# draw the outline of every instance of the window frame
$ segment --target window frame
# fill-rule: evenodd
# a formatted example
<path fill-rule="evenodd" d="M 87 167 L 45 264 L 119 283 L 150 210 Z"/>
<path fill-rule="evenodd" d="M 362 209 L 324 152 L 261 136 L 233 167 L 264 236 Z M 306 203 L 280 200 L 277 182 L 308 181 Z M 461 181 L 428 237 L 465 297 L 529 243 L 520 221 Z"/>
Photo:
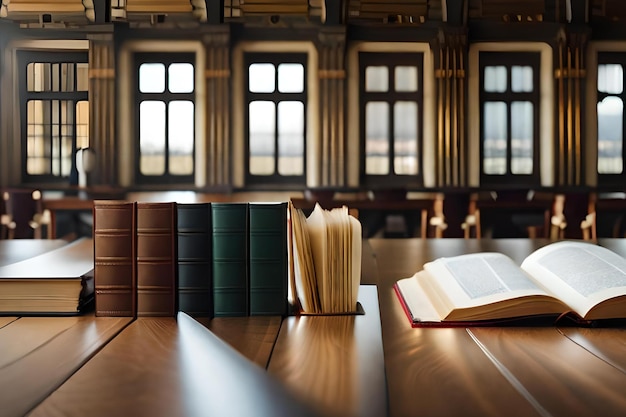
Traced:
<path fill-rule="evenodd" d="M 75 110 L 78 102 L 85 101 L 89 104 L 89 91 L 77 91 L 78 76 L 74 77 L 74 87 L 72 91 L 28 91 L 28 65 L 32 63 L 40 63 L 59 64 L 63 63 L 74 64 L 89 64 L 89 56 L 87 51 L 76 51 L 72 52 L 64 51 L 42 51 L 20 50 L 17 54 L 19 74 L 18 79 L 20 95 L 20 140 L 21 182 L 26 183 L 57 184 L 78 182 L 78 174 L 75 157 L 77 149 L 77 128 L 76 111 L 74 111 L 73 127 L 71 136 L 72 144 L 72 155 L 70 159 L 70 171 L 68 176 L 51 174 L 28 174 L 28 102 L 34 100 L 39 100 L 48 102 L 57 101 L 72 102 Z M 48 156 L 49 164 L 52 164 L 52 157 Z"/>
<path fill-rule="evenodd" d="M 308 71 L 307 64 L 309 55 L 305 52 L 244 52 L 243 56 L 244 68 L 243 74 L 244 94 L 243 112 L 244 118 L 244 159 L 243 164 L 245 168 L 244 179 L 246 186 L 304 186 L 306 182 L 307 168 L 307 136 L 308 122 L 307 118 L 308 94 Z M 250 169 L 250 124 L 249 107 L 251 102 L 260 100 L 272 101 L 277 109 L 280 101 L 300 101 L 303 105 L 304 117 L 303 136 L 302 175 L 281 175 L 278 170 L 278 112 L 276 112 L 274 146 L 274 173 L 267 175 L 251 174 Z M 273 64 L 277 70 L 279 64 L 301 64 L 303 68 L 303 92 L 297 93 L 290 92 L 284 93 L 279 92 L 277 87 L 273 93 L 265 93 L 251 92 L 249 86 L 249 67 L 253 64 L 263 64 L 266 63 Z M 275 85 L 278 86 L 278 71 L 275 71 Z"/>
<path fill-rule="evenodd" d="M 479 150 L 480 182 L 481 186 L 503 186 L 507 185 L 522 186 L 536 186 L 540 184 L 540 126 L 541 86 L 540 80 L 541 62 L 541 52 L 509 52 L 479 51 L 479 98 L 478 102 L 479 108 Z M 485 127 L 483 121 L 484 106 L 485 102 L 505 102 L 507 109 L 507 133 L 506 174 L 488 174 L 484 172 L 484 141 Z M 533 140 L 532 163 L 533 168 L 531 174 L 515 174 L 511 172 L 512 149 L 511 142 L 511 103 L 521 101 L 533 102 Z M 503 92 L 487 92 L 484 88 L 484 69 L 489 66 L 507 66 L 507 90 Z M 531 66 L 533 70 L 533 92 L 511 92 L 511 70 L 512 66 Z"/>
<path fill-rule="evenodd" d="M 420 52 L 379 52 L 359 51 L 358 55 L 359 77 L 359 163 L 360 167 L 359 174 L 361 185 L 376 187 L 423 187 L 424 163 L 423 165 L 424 149 L 423 133 L 424 128 L 424 54 Z M 389 130 L 388 135 L 390 139 L 389 148 L 389 174 L 367 174 L 366 169 L 366 106 L 370 101 L 385 102 L 389 104 Z M 398 101 L 407 101 L 417 103 L 417 170 L 417 174 L 394 174 L 395 138 L 393 134 L 394 124 L 394 104 Z M 385 66 L 389 68 L 388 74 L 389 78 L 388 85 L 393 87 L 395 74 L 394 68 L 398 66 L 417 66 L 417 91 L 401 92 L 389 90 L 385 92 L 376 92 L 366 91 L 365 87 L 366 81 L 365 74 L 367 66 Z"/>
<path fill-rule="evenodd" d="M 596 98 L 594 112 L 597 121 L 598 115 L 597 110 L 597 106 L 605 97 L 617 97 L 621 99 L 623 104 L 622 125 L 622 173 L 599 173 L 597 163 L 599 152 L 599 143 L 598 130 L 596 126 L 595 144 L 597 152 L 595 164 L 595 170 L 597 177 L 598 186 L 605 187 L 613 187 L 617 186 L 622 187 L 626 178 L 626 53 L 622 52 L 598 52 L 597 59 L 597 65 L 616 64 L 621 64 L 623 68 L 623 88 L 621 94 L 599 92 L 598 87 L 598 79 L 595 80 Z"/>
<path fill-rule="evenodd" d="M 138 52 L 133 55 L 134 63 L 134 77 L 133 81 L 135 113 L 134 138 L 134 176 L 136 185 L 158 185 L 162 184 L 173 185 L 193 185 L 196 174 L 197 148 L 196 120 L 197 104 L 196 99 L 197 89 L 196 74 L 198 70 L 196 57 L 194 52 L 171 52 L 166 53 L 158 52 Z M 165 103 L 166 115 L 164 123 L 165 147 L 165 172 L 161 175 L 146 175 L 141 172 L 140 127 L 140 104 L 146 100 L 162 101 Z M 169 173 L 169 150 L 168 119 L 167 114 L 169 101 L 189 100 L 194 104 L 192 170 L 190 174 L 177 175 Z M 192 92 L 186 93 L 173 93 L 167 90 L 167 66 L 177 63 L 190 63 L 194 69 L 194 87 Z M 164 64 L 166 68 L 165 91 L 161 93 L 142 93 L 139 89 L 139 69 L 141 65 L 146 63 L 155 63 Z"/>

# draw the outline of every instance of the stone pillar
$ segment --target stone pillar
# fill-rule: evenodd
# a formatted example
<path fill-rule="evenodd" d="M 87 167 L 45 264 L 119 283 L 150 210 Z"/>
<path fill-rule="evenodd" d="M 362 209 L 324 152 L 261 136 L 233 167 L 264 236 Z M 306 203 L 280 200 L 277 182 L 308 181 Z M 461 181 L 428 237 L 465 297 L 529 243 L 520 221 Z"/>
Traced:
<path fill-rule="evenodd" d="M 230 62 L 230 30 L 228 26 L 217 26 L 209 33 L 203 39 L 206 50 L 206 66 L 205 70 L 206 86 L 206 151 L 207 169 L 206 176 L 207 186 L 228 186 L 231 181 L 231 157 L 232 141 L 230 129 L 230 85 L 231 81 Z"/>
<path fill-rule="evenodd" d="M 467 71 L 467 50 L 468 46 L 466 30 L 462 29 L 458 31 L 441 31 L 434 47 L 434 57 L 436 88 L 436 176 L 436 186 L 467 186 L 467 130 L 466 117 Z"/>
<path fill-rule="evenodd" d="M 584 185 L 584 168 L 583 149 L 584 116 L 583 112 L 586 71 L 585 62 L 587 39 L 586 33 L 567 33 L 563 31 L 558 38 L 555 65 L 557 116 L 557 157 L 556 184 L 564 186 Z"/>
<path fill-rule="evenodd" d="M 320 122 L 321 167 L 319 171 L 321 175 L 320 186 L 344 186 L 347 180 L 346 163 L 345 107 L 346 72 L 345 67 L 345 45 L 346 35 L 345 28 L 323 28 L 319 34 L 319 72 Z"/>
<path fill-rule="evenodd" d="M 95 170 L 91 175 L 92 185 L 98 185 L 117 186 L 117 174 L 116 151 L 118 147 L 116 141 L 116 118 L 115 107 L 116 103 L 115 76 L 115 55 L 113 37 L 113 33 L 100 33 L 87 35 L 90 42 L 89 51 L 89 97 L 90 119 L 90 146 L 95 152 L 96 163 Z"/>

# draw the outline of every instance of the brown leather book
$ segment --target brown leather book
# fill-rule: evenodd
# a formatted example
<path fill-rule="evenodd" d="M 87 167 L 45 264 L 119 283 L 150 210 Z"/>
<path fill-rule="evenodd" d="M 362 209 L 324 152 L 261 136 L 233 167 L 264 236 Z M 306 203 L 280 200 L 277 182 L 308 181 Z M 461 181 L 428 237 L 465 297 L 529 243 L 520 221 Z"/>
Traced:
<path fill-rule="evenodd" d="M 176 246 L 176 203 L 170 202 L 137 202 L 137 230 L 136 234 L 137 254 L 136 268 L 137 278 L 137 316 L 173 316 L 177 313 L 176 298 L 176 261 L 177 257 Z"/>
<path fill-rule="evenodd" d="M 95 312 L 97 316 L 110 316 L 135 317 L 137 312 L 136 305 L 135 250 L 136 214 L 136 204 L 132 202 L 109 200 L 95 200 L 94 205 L 94 250 Z"/>

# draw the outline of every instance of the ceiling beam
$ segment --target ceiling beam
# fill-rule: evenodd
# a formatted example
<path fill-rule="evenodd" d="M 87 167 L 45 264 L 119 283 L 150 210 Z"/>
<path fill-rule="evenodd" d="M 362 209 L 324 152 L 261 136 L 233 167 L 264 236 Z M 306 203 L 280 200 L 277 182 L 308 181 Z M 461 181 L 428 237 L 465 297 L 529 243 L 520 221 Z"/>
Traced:
<path fill-rule="evenodd" d="M 344 13 L 344 1 L 338 0 L 324 0 L 325 4 L 325 25 L 340 25 L 345 23 L 344 18 L 345 14 Z"/>
<path fill-rule="evenodd" d="M 110 14 L 111 4 L 110 0 L 93 0 L 94 12 L 95 16 L 94 23 L 99 24 L 109 23 L 111 19 L 110 18 Z"/>
<path fill-rule="evenodd" d="M 207 21 L 208 24 L 220 24 L 224 23 L 224 0 L 205 0 L 206 5 Z"/>

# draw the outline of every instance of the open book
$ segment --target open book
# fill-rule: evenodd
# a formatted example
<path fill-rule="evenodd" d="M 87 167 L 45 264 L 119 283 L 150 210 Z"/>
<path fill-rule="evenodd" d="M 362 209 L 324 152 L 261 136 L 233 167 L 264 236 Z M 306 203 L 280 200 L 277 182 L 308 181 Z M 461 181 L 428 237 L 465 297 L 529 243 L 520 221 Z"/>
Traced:
<path fill-rule="evenodd" d="M 512 259 L 500 253 L 478 253 L 438 259 L 425 264 L 423 270 L 411 277 L 399 280 L 394 288 L 413 326 L 445 326 L 498 323 L 509 320 L 539 316 L 557 316 L 569 314 L 580 321 L 593 321 L 603 319 L 626 318 L 626 259 L 604 247 L 580 241 L 564 241 L 550 244 L 532 252 L 519 267 Z"/>
<path fill-rule="evenodd" d="M 362 235 L 360 222 L 349 214 L 346 207 L 329 210 L 322 209 L 318 203 L 307 219 L 301 209 L 296 209 L 290 203 L 291 232 L 290 271 L 292 279 L 292 289 L 296 290 L 296 297 L 300 302 L 302 313 L 317 314 L 329 314 L 352 313 L 357 312 L 357 300 L 361 274 L 361 265 Z"/>

